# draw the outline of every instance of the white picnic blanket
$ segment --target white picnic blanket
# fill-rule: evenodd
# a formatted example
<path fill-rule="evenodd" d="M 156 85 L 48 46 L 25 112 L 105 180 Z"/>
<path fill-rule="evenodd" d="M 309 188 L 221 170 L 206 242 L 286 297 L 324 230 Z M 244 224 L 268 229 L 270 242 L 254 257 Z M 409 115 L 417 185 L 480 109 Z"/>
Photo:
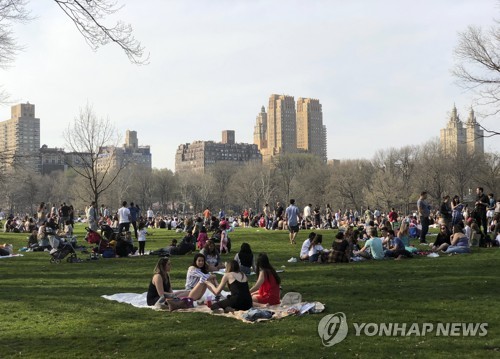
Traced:
<path fill-rule="evenodd" d="M 100 296 L 106 299 L 116 301 L 122 303 L 130 304 L 138 308 L 154 308 L 154 306 L 147 306 L 147 292 L 145 292 L 141 294 L 135 293 L 119 293 L 111 295 L 104 295 Z M 205 301 L 206 297 L 213 294 L 207 289 L 207 290 L 202 297 L 201 300 Z M 225 297 L 230 294 L 230 292 L 222 291 L 221 295 Z M 179 291 L 183 290 L 174 290 L 174 293 Z M 197 305 L 196 300 L 194 303 L 195 307 Z"/>
<path fill-rule="evenodd" d="M 325 308 L 324 304 L 317 302 L 303 302 L 290 305 L 282 305 L 264 306 L 264 305 L 257 307 L 263 310 L 270 311 L 274 313 L 271 318 L 263 319 L 258 319 L 254 321 L 249 320 L 245 316 L 249 311 L 237 311 L 228 313 L 220 312 L 213 312 L 211 309 L 204 305 L 197 305 L 196 301 L 193 303 L 195 308 L 181 309 L 176 312 L 196 312 L 219 316 L 227 317 L 239 320 L 248 323 L 253 323 L 261 321 L 282 319 L 288 316 L 297 315 L 302 315 L 308 312 L 309 310 L 314 309 L 316 313 L 322 312 Z M 146 299 L 147 292 L 141 294 L 133 293 L 120 293 L 112 295 L 102 295 L 103 298 L 116 301 L 123 303 L 127 303 L 139 308 L 146 308 L 155 309 L 154 306 L 147 306 Z M 210 293 L 208 289 L 204 296 L 204 297 Z M 222 292 L 223 295 L 228 295 L 228 292 Z"/>

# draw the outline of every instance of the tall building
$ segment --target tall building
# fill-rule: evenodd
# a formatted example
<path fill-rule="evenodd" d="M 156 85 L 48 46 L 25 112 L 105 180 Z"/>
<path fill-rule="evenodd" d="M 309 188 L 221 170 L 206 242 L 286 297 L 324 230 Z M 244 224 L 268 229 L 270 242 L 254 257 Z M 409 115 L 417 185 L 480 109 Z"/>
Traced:
<path fill-rule="evenodd" d="M 465 125 L 465 129 L 467 142 L 467 152 L 470 154 L 480 154 L 480 155 L 484 154 L 484 132 L 481 128 L 477 122 L 477 121 L 473 110 L 471 106 L 468 119 Z"/>
<path fill-rule="evenodd" d="M 265 148 L 267 150 L 267 114 L 263 105 L 261 111 L 257 116 L 256 121 L 254 128 L 254 142 L 258 147 L 262 154 Z"/>
<path fill-rule="evenodd" d="M 254 142 L 258 147 L 262 154 L 264 162 L 269 162 L 274 156 L 286 153 L 304 152 L 314 154 L 320 157 L 325 163 L 327 158 L 326 128 L 323 124 L 322 106 L 318 99 L 300 98 L 297 101 L 297 107 L 295 107 L 294 96 L 278 95 L 272 94 L 269 99 L 268 114 L 263 106 L 260 113 L 257 116 L 254 128 Z"/>
<path fill-rule="evenodd" d="M 327 157 L 326 134 L 326 128 L 323 124 L 322 106 L 318 99 L 302 98 L 298 98 L 297 103 L 297 113 L 296 117 L 297 125 L 297 149 L 319 156 L 326 164 Z"/>
<path fill-rule="evenodd" d="M 18 104 L 11 107 L 11 119 L 0 122 L 0 159 L 6 166 L 6 168 L 17 166 L 24 168 L 28 168 L 36 171 L 40 171 L 40 158 L 39 154 L 40 144 L 40 119 L 35 117 L 35 105 L 28 103 L 24 104 Z"/>
<path fill-rule="evenodd" d="M 242 165 L 251 162 L 262 162 L 262 157 L 256 144 L 235 143 L 235 131 L 223 131 L 222 138 L 222 142 L 204 141 L 196 141 L 192 143 L 182 144 L 178 146 L 175 158 L 175 172 L 182 172 L 195 171 L 205 173 L 208 168 L 219 162 L 224 162 Z"/>
<path fill-rule="evenodd" d="M 258 147 L 261 152 L 264 161 L 267 162 L 274 156 L 285 153 L 294 153 L 297 149 L 296 122 L 295 102 L 293 96 L 272 94 L 269 99 L 268 113 L 266 114 L 263 106 L 261 112 L 257 117 L 256 124 L 254 128 L 254 142 Z"/>
<path fill-rule="evenodd" d="M 471 108 L 468 119 L 465 125 L 462 122 L 455 106 L 454 105 L 449 120 L 445 128 L 440 130 L 440 143 L 442 152 L 446 155 L 452 155 L 477 154 L 484 154 L 484 134 L 476 120 L 473 109 Z"/>
<path fill-rule="evenodd" d="M 126 130 L 125 143 L 120 147 L 108 146 L 101 148 L 102 153 L 97 163 L 98 170 L 115 169 L 122 167 L 125 165 L 137 165 L 142 167 L 147 170 L 152 170 L 152 156 L 150 150 L 150 146 L 139 146 L 138 141 L 137 132 L 135 131 Z"/>
<path fill-rule="evenodd" d="M 274 94 L 269 97 L 267 139 L 269 152 L 273 155 L 284 153 L 291 153 L 296 152 L 297 147 L 296 122 L 295 102 L 293 96 L 281 95 L 274 95 Z"/>

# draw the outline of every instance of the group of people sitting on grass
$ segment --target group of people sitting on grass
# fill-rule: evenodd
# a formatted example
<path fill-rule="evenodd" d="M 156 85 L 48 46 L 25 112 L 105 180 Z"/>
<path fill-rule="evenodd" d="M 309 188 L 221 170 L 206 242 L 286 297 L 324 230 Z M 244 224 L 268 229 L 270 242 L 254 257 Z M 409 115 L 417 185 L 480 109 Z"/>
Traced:
<path fill-rule="evenodd" d="M 151 306 L 163 303 L 169 299 L 187 297 L 195 301 L 200 301 L 207 291 L 214 295 L 215 299 L 213 303 L 204 302 L 211 305 L 211 310 L 219 311 L 247 310 L 254 306 L 265 305 L 274 305 L 280 303 L 280 278 L 271 264 L 266 253 L 260 253 L 254 265 L 253 255 L 246 258 L 244 253 L 248 254 L 249 245 L 245 244 L 246 249 L 238 256 L 239 260 L 235 259 L 228 261 L 225 265 L 225 272 L 220 282 L 211 271 L 215 268 L 207 263 L 207 257 L 202 253 L 197 253 L 187 271 L 185 289 L 181 291 L 173 292 L 170 277 L 170 272 L 172 263 L 170 257 L 164 257 L 160 258 L 154 270 L 154 274 L 148 288 L 147 297 L 147 304 Z M 249 272 L 245 260 L 249 260 L 256 268 L 257 280 L 253 286 L 249 285 L 248 278 Z M 221 293 L 227 287 L 231 294 L 222 299 Z"/>
<path fill-rule="evenodd" d="M 404 221 L 398 231 L 391 228 L 390 222 L 381 222 L 381 227 L 370 223 L 366 228 L 356 229 L 349 226 L 345 232 L 339 230 L 330 248 L 323 248 L 323 236 L 314 232 L 310 233 L 307 239 L 303 242 L 300 253 L 300 260 L 318 263 L 346 263 L 353 261 L 368 259 L 378 260 L 388 258 L 393 258 L 397 260 L 408 258 L 412 258 L 414 253 L 420 250 L 410 244 L 410 222 Z M 452 231 L 444 224 L 439 225 L 440 230 L 434 242 L 429 244 L 431 251 L 446 254 L 453 254 L 470 253 L 470 248 L 478 245 L 482 237 L 481 230 L 473 218 L 469 218 L 467 221 L 458 223 L 452 226 Z M 363 246 L 359 244 L 364 241 Z"/>

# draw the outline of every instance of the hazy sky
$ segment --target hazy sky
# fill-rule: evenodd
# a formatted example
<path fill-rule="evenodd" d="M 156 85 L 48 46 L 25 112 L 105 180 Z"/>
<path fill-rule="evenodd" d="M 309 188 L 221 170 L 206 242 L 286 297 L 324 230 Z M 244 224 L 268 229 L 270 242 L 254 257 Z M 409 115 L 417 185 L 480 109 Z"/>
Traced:
<path fill-rule="evenodd" d="M 455 102 L 462 120 L 466 120 L 473 96 L 456 85 L 450 71 L 454 64 L 453 49 L 457 43 L 457 34 L 471 24 L 489 26 L 500 11 L 496 0 L 362 1 L 268 0 L 262 1 L 208 0 L 204 1 L 128 0 L 117 17 L 133 25 L 135 34 L 150 53 L 150 65 L 133 66 L 117 46 L 108 45 L 93 53 L 74 27 L 52 0 L 32 0 L 30 4 L 35 20 L 15 28 L 18 41 L 26 47 L 11 68 L 0 71 L 0 84 L 19 102 L 29 102 L 36 105 L 36 114 L 41 120 L 41 145 L 64 147 L 62 132 L 88 101 L 98 115 L 111 118 L 123 138 L 127 129 L 138 131 L 139 145 L 151 145 L 154 167 L 173 169 L 177 145 L 198 140 L 220 140 L 222 130 L 236 130 L 236 141 L 252 143 L 255 119 L 262 105 L 268 106 L 269 95 L 274 93 L 316 98 L 322 103 L 324 123 L 327 127 L 328 159 L 371 158 L 378 149 L 421 143 L 439 135 L 439 130 L 444 127 Z M 499 137 L 485 141 L 486 150 L 500 151 Z M 10 119 L 10 106 L 0 106 L 0 120 Z M 498 128 L 498 119 L 488 118 L 482 124 Z"/>

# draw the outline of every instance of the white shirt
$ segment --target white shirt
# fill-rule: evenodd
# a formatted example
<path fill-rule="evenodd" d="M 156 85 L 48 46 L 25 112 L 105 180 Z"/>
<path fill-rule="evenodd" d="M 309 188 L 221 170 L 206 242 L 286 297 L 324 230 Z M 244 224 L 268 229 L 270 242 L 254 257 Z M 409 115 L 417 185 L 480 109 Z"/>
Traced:
<path fill-rule="evenodd" d="M 320 253 L 325 249 L 319 244 L 318 244 L 309 249 L 308 253 L 309 257 L 310 257 L 318 253 Z"/>
<path fill-rule="evenodd" d="M 148 218 L 152 218 L 154 216 L 154 212 L 150 209 L 148 209 L 147 212 L 147 216 Z"/>
<path fill-rule="evenodd" d="M 303 212 L 304 217 L 310 217 L 311 215 L 311 207 L 309 206 L 305 206 Z"/>
<path fill-rule="evenodd" d="M 310 239 L 308 238 L 303 242 L 300 253 L 300 257 L 304 257 L 304 256 L 308 255 L 309 248 L 310 244 Z"/>
<path fill-rule="evenodd" d="M 125 207 L 121 207 L 118 211 L 119 221 L 120 225 L 122 223 L 129 223 L 130 221 L 130 213 L 129 209 Z"/>
<path fill-rule="evenodd" d="M 464 230 L 466 237 L 470 239 L 471 237 L 471 227 L 467 225 L 464 228 Z"/>
<path fill-rule="evenodd" d="M 138 231 L 138 241 L 146 241 L 146 238 L 147 230 L 144 228 Z"/>

